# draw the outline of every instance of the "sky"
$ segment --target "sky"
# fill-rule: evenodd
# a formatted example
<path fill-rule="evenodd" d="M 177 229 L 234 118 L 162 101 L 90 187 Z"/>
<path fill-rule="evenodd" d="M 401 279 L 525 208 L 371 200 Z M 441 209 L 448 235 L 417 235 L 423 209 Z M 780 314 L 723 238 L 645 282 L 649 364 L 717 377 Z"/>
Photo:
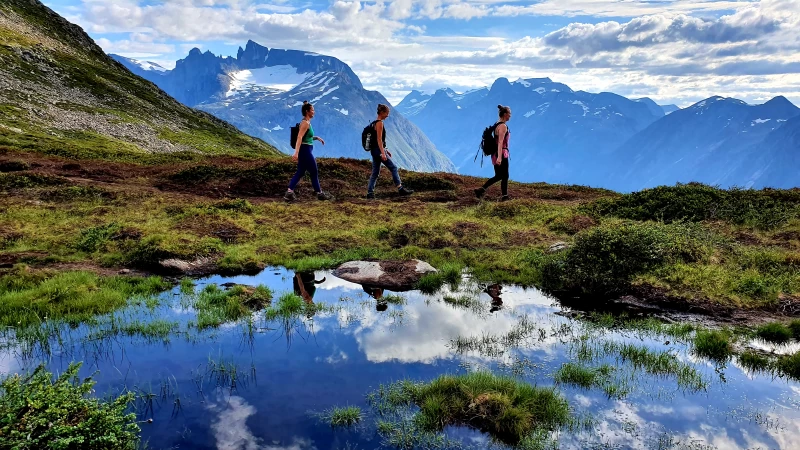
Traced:
<path fill-rule="evenodd" d="M 377 0 L 371 1 L 313 0 L 44 0 L 45 4 L 85 29 L 106 52 L 156 62 L 170 69 L 194 47 L 231 57 L 250 39 L 268 47 L 311 51 L 334 56 L 349 64 L 367 88 L 379 91 L 395 104 L 413 89 L 430 92 L 447 86 L 459 92 L 492 84 L 499 76 L 510 79 L 548 77 L 578 90 L 593 92 L 609 91 L 632 98 L 650 97 L 662 104 L 688 105 L 713 95 L 739 98 L 750 103 L 760 103 L 781 94 L 800 106 L 800 0 Z"/>

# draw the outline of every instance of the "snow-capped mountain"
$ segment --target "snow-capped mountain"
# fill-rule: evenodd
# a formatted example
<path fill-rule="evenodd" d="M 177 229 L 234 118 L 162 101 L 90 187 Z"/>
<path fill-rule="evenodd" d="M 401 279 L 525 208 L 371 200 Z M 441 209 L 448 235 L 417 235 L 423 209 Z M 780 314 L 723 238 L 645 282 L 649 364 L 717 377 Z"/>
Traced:
<path fill-rule="evenodd" d="M 124 57 L 119 55 L 113 55 L 112 53 L 111 57 L 124 65 L 135 74 L 141 76 L 146 73 L 155 74 L 163 74 L 169 71 L 167 69 L 155 62 L 149 61 L 142 61 Z"/>
<path fill-rule="evenodd" d="M 304 100 L 315 104 L 316 116 L 312 124 L 316 134 L 325 138 L 327 145 L 314 148 L 317 156 L 364 158 L 370 156 L 361 147 L 361 130 L 375 118 L 377 105 L 390 103 L 380 93 L 363 89 L 362 83 L 349 66 L 334 57 L 295 50 L 271 49 L 249 41 L 244 49 L 240 48 L 236 58 L 220 56 L 194 49 L 170 71 L 158 71 L 128 58 L 113 56 L 135 73 L 151 81 L 185 104 L 207 111 L 233 124 L 246 133 L 264 140 L 287 153 L 292 151 L 289 144 L 289 129 L 301 119 L 300 108 Z M 435 147 L 422 131 L 396 111 L 387 120 L 387 147 L 393 152 L 395 161 L 403 168 L 421 171 L 456 171 L 452 162 Z"/>
<path fill-rule="evenodd" d="M 456 165 L 460 173 L 476 175 L 489 175 L 492 168 L 474 161 L 482 130 L 497 120 L 497 104 L 509 105 L 514 113 L 509 126 L 511 132 L 511 178 L 518 181 L 539 181 L 598 185 L 607 179 L 597 168 L 604 157 L 632 136 L 663 116 L 664 110 L 650 99 L 631 100 L 612 93 L 595 94 L 572 90 L 569 86 L 544 78 L 521 79 L 513 82 L 501 77 L 489 88 L 458 94 L 449 89 L 442 89 L 429 96 L 415 90 L 396 107 L 424 131 L 431 139 Z"/>
<path fill-rule="evenodd" d="M 694 181 L 723 186 L 764 187 L 795 187 L 800 181 L 795 165 L 790 169 L 775 162 L 797 157 L 800 152 L 798 144 L 798 121 L 799 109 L 784 97 L 776 97 L 762 105 L 750 105 L 740 100 L 715 96 L 674 112 L 654 123 L 634 136 L 611 155 L 611 160 L 617 162 L 618 169 L 613 171 L 603 185 L 619 190 L 630 191 L 660 185 Z"/>

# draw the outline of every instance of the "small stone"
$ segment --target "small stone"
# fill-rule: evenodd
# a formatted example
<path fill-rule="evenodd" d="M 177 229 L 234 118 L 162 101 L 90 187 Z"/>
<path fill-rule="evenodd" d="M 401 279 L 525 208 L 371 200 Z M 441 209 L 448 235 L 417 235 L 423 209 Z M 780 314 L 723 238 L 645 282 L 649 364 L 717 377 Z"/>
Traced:
<path fill-rule="evenodd" d="M 121 269 L 118 273 L 121 275 L 126 275 L 131 273 L 131 270 L 129 269 Z"/>
<path fill-rule="evenodd" d="M 550 253 L 554 253 L 562 251 L 567 249 L 570 246 L 565 242 L 560 241 L 553 244 L 548 248 L 548 252 Z"/>

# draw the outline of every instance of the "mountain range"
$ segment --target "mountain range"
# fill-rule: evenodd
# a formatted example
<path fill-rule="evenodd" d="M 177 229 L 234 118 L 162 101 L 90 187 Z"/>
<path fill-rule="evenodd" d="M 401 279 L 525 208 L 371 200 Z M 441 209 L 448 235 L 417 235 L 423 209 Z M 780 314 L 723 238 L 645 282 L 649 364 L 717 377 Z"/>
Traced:
<path fill-rule="evenodd" d="M 250 40 L 244 48 L 240 48 L 236 58 L 218 56 L 195 48 L 171 70 L 165 70 L 160 66 L 115 55 L 110 55 L 133 72 L 153 82 L 180 101 L 208 112 L 235 125 L 244 132 L 268 142 L 285 153 L 292 152 L 289 142 L 289 128 L 301 120 L 300 107 L 304 100 L 315 104 L 316 116 L 313 122 L 315 133 L 326 139 L 326 146 L 315 146 L 317 156 L 363 158 L 370 156 L 361 148 L 361 130 L 375 118 L 378 103 L 390 104 L 379 92 L 366 90 L 350 67 L 336 58 L 309 52 L 266 48 Z M 394 113 L 387 120 L 387 147 L 393 152 L 395 161 L 402 167 L 410 170 L 455 172 L 455 168 L 451 161 L 441 153 L 420 129 L 400 114 Z"/>
<path fill-rule="evenodd" d="M 511 176 L 512 180 L 591 185 L 626 191 L 693 181 L 726 187 L 796 187 L 800 179 L 791 162 L 800 158 L 800 130 L 797 117 L 800 110 L 784 97 L 777 97 L 761 105 L 750 105 L 738 99 L 712 97 L 684 109 L 671 105 L 660 105 L 648 98 L 630 99 L 611 93 L 596 94 L 575 90 L 546 78 L 520 79 L 512 82 L 500 77 L 492 86 L 459 94 L 446 87 L 430 95 L 413 90 L 396 108 L 418 125 L 456 165 L 460 173 L 485 176 L 492 174 L 490 169 L 475 160 L 481 130 L 497 121 L 497 104 L 511 106 L 513 114 L 509 126 L 511 133 Z"/>

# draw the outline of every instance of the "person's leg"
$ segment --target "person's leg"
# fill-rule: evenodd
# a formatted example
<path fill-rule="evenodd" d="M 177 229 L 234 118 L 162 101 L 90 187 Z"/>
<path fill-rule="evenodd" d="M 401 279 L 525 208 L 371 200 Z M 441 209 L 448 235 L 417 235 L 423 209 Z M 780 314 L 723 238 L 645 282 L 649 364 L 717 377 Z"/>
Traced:
<path fill-rule="evenodd" d="M 302 151 L 298 158 L 298 165 L 297 170 L 291 179 L 289 185 L 288 189 L 290 192 L 294 190 L 299 182 L 306 171 L 305 161 L 302 157 Z"/>
<path fill-rule="evenodd" d="M 391 158 L 386 159 L 383 163 L 391 173 L 394 183 L 397 188 L 401 188 L 402 184 L 399 174 L 398 168 L 393 162 Z"/>
<path fill-rule="evenodd" d="M 319 179 L 318 168 L 316 161 L 310 148 L 305 155 L 306 161 L 306 169 L 310 175 L 313 189 L 318 194 L 322 193 L 322 191 Z"/>
<path fill-rule="evenodd" d="M 482 189 L 486 190 L 492 185 L 499 181 L 502 181 L 503 177 L 502 168 L 503 164 L 507 164 L 507 159 L 504 159 L 501 163 L 501 165 L 492 165 L 495 173 L 494 177 L 491 178 L 486 181 L 483 186 Z"/>
<path fill-rule="evenodd" d="M 374 151 L 371 152 L 372 160 L 372 172 L 369 180 L 368 187 L 368 195 L 374 194 L 374 189 L 380 173 L 381 166 L 382 160 L 379 151 L 377 157 Z"/>
<path fill-rule="evenodd" d="M 509 170 L 509 162 L 508 158 L 504 158 L 504 159 L 501 163 L 501 171 L 500 175 L 502 176 L 501 183 L 501 191 L 503 197 L 508 197 L 508 192 Z"/>

